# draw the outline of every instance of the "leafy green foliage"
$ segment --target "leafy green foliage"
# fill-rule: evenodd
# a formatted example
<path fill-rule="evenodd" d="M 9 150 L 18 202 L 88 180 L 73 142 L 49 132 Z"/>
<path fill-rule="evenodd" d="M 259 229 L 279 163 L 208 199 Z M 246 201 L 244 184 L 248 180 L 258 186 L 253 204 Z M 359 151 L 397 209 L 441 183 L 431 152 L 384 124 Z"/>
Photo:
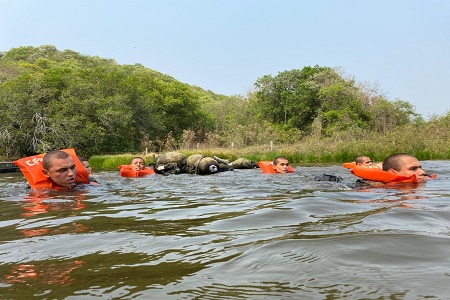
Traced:
<path fill-rule="evenodd" d="M 378 95 L 372 96 L 365 93 L 360 87 L 356 86 L 354 80 L 345 78 L 339 74 L 338 70 L 326 67 L 314 66 L 316 67 L 305 67 L 301 70 L 295 70 L 281 72 L 276 76 L 265 75 L 255 82 L 258 110 L 262 118 L 277 124 L 286 124 L 306 134 L 313 134 L 317 136 L 332 136 L 341 131 L 361 130 L 375 130 L 379 132 L 384 132 L 413 121 L 418 121 L 418 116 L 411 105 L 404 101 L 398 100 L 394 102 L 390 102 Z"/>
<path fill-rule="evenodd" d="M 0 156 L 15 157 L 48 151 L 53 148 L 74 147 L 80 155 L 115 153 L 141 153 L 145 150 L 152 151 L 168 151 L 182 148 L 195 150 L 199 147 L 232 147 L 236 149 L 252 146 L 282 144 L 288 147 L 302 141 L 323 140 L 326 147 L 330 141 L 346 141 L 352 148 L 341 144 L 343 157 L 352 156 L 356 148 L 364 151 L 347 141 L 377 133 L 384 137 L 395 133 L 399 127 L 430 132 L 439 128 L 436 124 L 447 123 L 448 116 L 442 119 L 436 118 L 427 123 L 414 110 L 413 105 L 401 100 L 391 101 L 356 83 L 353 79 L 346 78 L 336 69 L 320 66 L 284 71 L 275 76 L 265 75 L 255 81 L 255 91 L 245 96 L 225 96 L 182 83 L 169 76 L 139 65 L 118 65 L 114 60 L 84 55 L 71 50 L 61 51 L 50 45 L 36 47 L 19 47 L 0 54 Z M 320 150 L 307 154 L 291 153 L 291 158 L 315 160 Z M 429 155 L 418 142 L 414 151 Z M 389 152 L 384 143 L 377 148 L 382 153 Z M 334 157 L 324 150 L 322 157 Z M 288 149 L 276 149 L 277 153 Z"/>
<path fill-rule="evenodd" d="M 273 123 L 282 124 L 288 124 L 303 131 L 308 130 L 315 117 L 318 115 L 320 104 L 318 94 L 320 87 L 317 82 L 311 81 L 314 75 L 327 71 L 330 68 L 316 66 L 314 67 L 306 67 L 301 70 L 295 70 L 281 72 L 275 77 L 268 75 L 263 76 L 255 82 L 256 94 L 259 104 L 259 111 L 263 118 Z"/>
<path fill-rule="evenodd" d="M 59 51 L 52 46 L 21 47 L 10 50 L 2 55 L 0 61 L 3 80 L 0 85 L 0 103 L 2 107 L 0 125 L 1 152 L 11 156 L 18 156 L 47 151 L 52 148 L 75 147 L 80 154 L 87 155 L 98 153 L 124 152 L 140 151 L 143 138 L 153 141 L 165 138 L 169 133 L 179 139 L 185 129 L 196 130 L 212 126 L 211 119 L 201 110 L 198 93 L 185 84 L 179 82 L 170 77 L 137 65 L 133 66 L 118 66 L 114 61 L 84 56 L 72 51 Z"/>

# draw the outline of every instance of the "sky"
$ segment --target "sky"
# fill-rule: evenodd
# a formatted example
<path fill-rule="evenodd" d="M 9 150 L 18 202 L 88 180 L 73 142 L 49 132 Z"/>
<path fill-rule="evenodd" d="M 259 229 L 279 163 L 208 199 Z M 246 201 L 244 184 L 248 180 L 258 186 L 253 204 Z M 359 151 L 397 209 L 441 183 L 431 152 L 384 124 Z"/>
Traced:
<path fill-rule="evenodd" d="M 120 64 L 141 64 L 149 68 L 171 76 L 182 82 L 200 87 L 218 94 L 246 96 L 249 91 L 253 91 L 255 81 L 265 75 L 275 76 L 280 72 L 316 65 L 340 69 L 344 74 L 384 95 L 390 100 L 403 100 L 412 104 L 417 112 L 426 119 L 434 115 L 440 116 L 450 112 L 450 1 L 443 0 L 205 0 L 30 0 L 0 0 L 0 53 L 16 47 L 52 45 L 61 50 L 69 49 L 85 55 L 113 59 Z"/>

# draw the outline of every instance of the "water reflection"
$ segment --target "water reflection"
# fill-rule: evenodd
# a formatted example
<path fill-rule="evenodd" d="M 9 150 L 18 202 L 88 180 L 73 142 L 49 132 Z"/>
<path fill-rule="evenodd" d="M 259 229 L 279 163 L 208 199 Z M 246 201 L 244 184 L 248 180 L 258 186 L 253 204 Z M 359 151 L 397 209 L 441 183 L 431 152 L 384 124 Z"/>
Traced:
<path fill-rule="evenodd" d="M 75 279 L 71 277 L 71 272 L 80 267 L 85 263 L 82 261 L 70 261 L 64 262 L 31 264 L 21 264 L 12 266 L 9 274 L 4 276 L 7 283 L 11 283 L 26 284 L 27 286 L 31 286 L 38 282 L 40 284 L 64 286 L 75 283 Z"/>
<path fill-rule="evenodd" d="M 0 239 L 0 294 L 6 299 L 88 299 L 92 298 L 111 299 L 325 299 L 404 299 L 431 298 L 444 299 L 448 294 L 450 259 L 447 254 L 450 243 L 448 222 L 450 197 L 447 173 L 450 163 L 423 162 L 424 168 L 438 174 L 438 179 L 424 185 L 389 188 L 353 189 L 354 176 L 335 165 L 296 167 L 296 173 L 279 176 L 262 174 L 254 170 L 226 172 L 209 176 L 187 175 L 155 176 L 137 179 L 119 178 L 116 172 L 100 172 L 95 175 L 102 184 L 98 187 L 74 191 L 43 194 L 28 193 L 20 176 L 0 177 L 0 225 L 3 233 Z M 345 183 L 316 182 L 313 177 L 319 173 L 333 173 L 343 176 Z"/>
<path fill-rule="evenodd" d="M 44 214 L 53 211 L 67 211 L 83 209 L 86 205 L 81 201 L 85 200 L 83 195 L 87 194 L 87 190 L 61 191 L 56 192 L 54 191 L 38 191 L 30 190 L 24 198 L 23 205 L 23 211 L 24 209 L 23 217 L 31 217 L 38 214 Z"/>

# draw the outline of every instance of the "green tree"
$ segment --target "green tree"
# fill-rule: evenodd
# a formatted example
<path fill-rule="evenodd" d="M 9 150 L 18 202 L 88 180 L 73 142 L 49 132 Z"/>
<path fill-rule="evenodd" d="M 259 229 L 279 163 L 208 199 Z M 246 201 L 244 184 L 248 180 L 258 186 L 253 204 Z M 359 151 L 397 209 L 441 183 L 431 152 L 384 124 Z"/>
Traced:
<path fill-rule="evenodd" d="M 188 85 L 179 82 L 171 77 L 143 67 L 142 65 L 120 66 L 111 60 L 85 56 L 71 50 L 59 51 L 53 46 L 19 47 L 2 54 L 0 58 L 0 94 L 0 103 L 2 107 L 0 125 L 0 137 L 2 152 L 20 155 L 46 151 L 51 148 L 76 147 L 80 153 L 87 154 L 110 152 L 139 151 L 144 140 L 151 141 L 161 140 L 170 135 L 180 138 L 184 130 L 192 130 L 199 131 L 212 128 L 211 118 L 200 108 L 198 93 Z"/>
<path fill-rule="evenodd" d="M 370 114 L 371 113 L 372 117 L 369 123 L 370 128 L 373 130 L 384 134 L 394 129 L 399 126 L 403 126 L 416 120 L 420 120 L 420 116 L 416 113 L 413 106 L 409 103 L 405 101 L 400 100 L 390 101 L 381 96 L 373 99 L 372 104 L 369 109 Z"/>
<path fill-rule="evenodd" d="M 310 125 L 317 114 L 319 107 L 318 97 L 319 87 L 311 78 L 316 74 L 329 69 L 325 67 L 316 66 L 314 67 L 305 67 L 301 70 L 293 69 L 295 70 L 281 72 L 275 77 L 268 75 L 263 76 L 255 82 L 256 94 L 260 104 L 259 112 L 263 118 L 273 123 L 282 124 L 290 124 L 298 129 L 305 130 Z"/>
<path fill-rule="evenodd" d="M 318 94 L 321 103 L 320 114 L 319 114 L 322 121 L 322 127 L 324 135 L 331 136 L 335 132 L 350 130 L 354 130 L 358 128 L 364 129 L 368 129 L 368 123 L 371 118 L 370 114 L 365 108 L 359 96 L 360 94 L 358 90 L 351 81 L 347 81 L 339 77 L 333 76 L 334 80 L 328 82 L 328 85 L 323 86 L 320 90 Z"/>

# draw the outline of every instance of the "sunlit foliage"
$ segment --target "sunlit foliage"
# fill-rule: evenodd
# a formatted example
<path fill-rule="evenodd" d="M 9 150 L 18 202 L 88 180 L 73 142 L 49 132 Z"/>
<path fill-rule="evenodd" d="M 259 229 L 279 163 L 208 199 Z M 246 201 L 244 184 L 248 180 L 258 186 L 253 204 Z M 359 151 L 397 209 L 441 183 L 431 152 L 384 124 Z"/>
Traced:
<path fill-rule="evenodd" d="M 257 149 L 254 151 L 287 152 L 293 160 L 318 160 L 347 159 L 359 152 L 375 156 L 396 151 L 411 151 L 430 158 L 439 157 L 438 152 L 449 155 L 448 116 L 435 116 L 426 122 L 407 101 L 397 99 L 392 101 L 375 89 L 346 76 L 337 68 L 318 66 L 282 71 L 275 76 L 265 75 L 255 80 L 254 90 L 245 95 L 225 96 L 180 82 L 171 77 L 140 65 L 119 65 L 114 60 L 84 55 L 71 50 L 60 51 L 50 44 L 38 47 L 19 47 L 0 54 L 0 157 L 15 157 L 48 151 L 53 148 L 75 147 L 78 153 L 86 156 L 97 154 L 160 152 L 182 149 L 193 151 L 201 149 Z M 268 149 L 269 145 L 275 145 L 276 149 Z M 435 145 L 436 149 L 430 151 L 430 145 Z"/>

